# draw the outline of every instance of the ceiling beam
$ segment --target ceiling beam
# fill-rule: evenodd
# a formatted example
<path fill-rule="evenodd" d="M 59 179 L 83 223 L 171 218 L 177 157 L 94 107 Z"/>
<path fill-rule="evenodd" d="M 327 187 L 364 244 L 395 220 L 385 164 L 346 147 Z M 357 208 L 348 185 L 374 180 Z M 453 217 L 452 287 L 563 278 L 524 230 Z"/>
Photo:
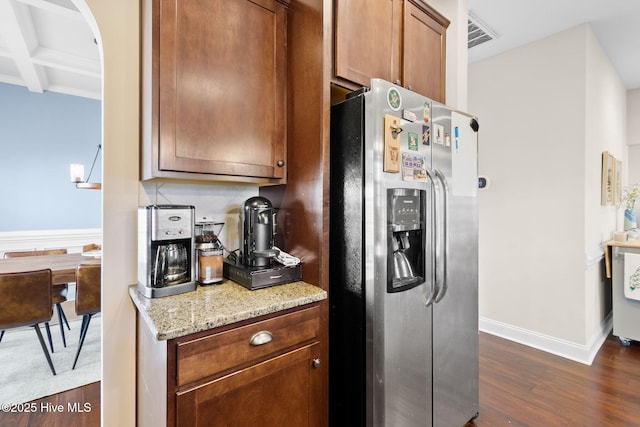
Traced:
<path fill-rule="evenodd" d="M 33 53 L 32 58 L 33 62 L 40 65 L 90 77 L 101 78 L 101 71 L 99 61 L 88 58 L 70 54 L 60 51 L 39 46 Z"/>
<path fill-rule="evenodd" d="M 8 47 L 8 50 L 13 53 L 13 57 L 17 69 L 29 90 L 35 92 L 42 93 L 47 86 L 47 77 L 42 67 L 34 64 L 31 59 L 31 53 L 38 46 L 36 35 L 30 13 L 27 5 L 19 3 L 14 0 L 2 0 L 0 3 L 0 32 Z"/>
<path fill-rule="evenodd" d="M 24 4 L 29 5 L 41 9 L 64 16 L 68 18 L 84 22 L 85 20 L 81 13 L 73 4 L 69 2 L 69 7 L 62 6 L 62 5 L 43 0 L 17 0 Z"/>

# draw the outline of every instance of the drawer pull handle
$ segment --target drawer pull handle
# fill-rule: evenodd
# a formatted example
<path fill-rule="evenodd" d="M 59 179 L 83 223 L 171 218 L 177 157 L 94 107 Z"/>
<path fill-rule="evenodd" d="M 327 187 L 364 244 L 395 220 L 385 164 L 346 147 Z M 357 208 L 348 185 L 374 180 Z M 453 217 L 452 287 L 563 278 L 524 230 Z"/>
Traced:
<path fill-rule="evenodd" d="M 267 331 L 260 331 L 253 335 L 250 340 L 250 344 L 253 346 L 257 346 L 265 344 L 271 342 L 273 337 L 271 332 Z"/>

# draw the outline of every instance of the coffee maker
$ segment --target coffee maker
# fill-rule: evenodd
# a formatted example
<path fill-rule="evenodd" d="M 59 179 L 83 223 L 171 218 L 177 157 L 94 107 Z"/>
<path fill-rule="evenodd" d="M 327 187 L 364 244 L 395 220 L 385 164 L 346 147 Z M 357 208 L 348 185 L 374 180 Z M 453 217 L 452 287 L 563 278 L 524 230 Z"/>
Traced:
<path fill-rule="evenodd" d="M 425 190 L 395 188 L 387 190 L 387 216 L 388 220 L 387 239 L 388 244 L 387 257 L 388 273 L 387 292 L 398 292 L 418 285 L 424 282 L 425 272 L 425 264 L 426 236 L 424 206 Z"/>
<path fill-rule="evenodd" d="M 274 248 L 274 243 L 277 225 L 276 220 L 276 214 L 270 201 L 263 197 L 252 197 L 244 202 L 240 216 L 240 238 L 242 243 L 241 260 L 242 264 L 249 267 L 269 267 L 273 262 L 274 258 L 278 255 L 279 251 Z"/>
<path fill-rule="evenodd" d="M 194 206 L 168 205 L 151 205 L 138 208 L 138 289 L 141 294 L 148 298 L 162 297 L 196 290 L 193 238 L 194 234 L 194 218 L 195 210 Z"/>
<path fill-rule="evenodd" d="M 263 197 L 253 197 L 248 199 L 243 203 L 240 214 L 239 229 L 241 247 L 238 254 L 233 253 L 225 259 L 223 268 L 225 277 L 229 278 L 241 284 L 251 290 L 299 280 L 301 276 L 301 265 L 283 265 L 275 260 L 281 252 L 274 245 L 275 237 L 277 230 L 276 212 L 269 200 Z"/>

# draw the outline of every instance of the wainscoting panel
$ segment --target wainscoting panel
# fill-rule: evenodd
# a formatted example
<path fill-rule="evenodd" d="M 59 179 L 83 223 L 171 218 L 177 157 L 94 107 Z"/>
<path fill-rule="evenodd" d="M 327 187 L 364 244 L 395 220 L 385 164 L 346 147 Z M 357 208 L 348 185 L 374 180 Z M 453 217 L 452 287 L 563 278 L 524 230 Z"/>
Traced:
<path fill-rule="evenodd" d="M 83 245 L 94 244 L 102 245 L 102 229 L 85 229 L 51 230 L 20 231 L 12 232 L 0 232 L 0 259 L 8 251 L 16 251 L 39 250 L 59 248 L 66 248 L 69 253 L 81 253 Z"/>

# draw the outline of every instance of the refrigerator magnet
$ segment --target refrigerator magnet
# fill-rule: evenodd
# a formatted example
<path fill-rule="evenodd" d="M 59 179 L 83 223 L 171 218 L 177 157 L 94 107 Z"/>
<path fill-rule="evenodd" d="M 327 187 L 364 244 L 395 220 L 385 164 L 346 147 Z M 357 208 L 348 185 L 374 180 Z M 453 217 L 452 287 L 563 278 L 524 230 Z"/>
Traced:
<path fill-rule="evenodd" d="M 403 181 L 427 181 L 426 168 L 426 160 L 424 155 L 413 153 L 408 153 L 402 152 L 402 177 Z"/>
<path fill-rule="evenodd" d="M 405 109 L 403 109 L 402 114 L 402 118 L 410 122 L 414 122 L 417 120 L 417 116 L 413 111 Z"/>
<path fill-rule="evenodd" d="M 383 143 L 384 149 L 383 172 L 396 173 L 400 171 L 400 152 L 402 129 L 400 126 L 400 119 L 390 114 L 385 114 L 384 119 L 384 139 Z"/>
<path fill-rule="evenodd" d="M 434 134 L 434 143 L 442 145 L 444 145 L 444 127 L 441 125 L 434 124 L 433 126 Z"/>
<path fill-rule="evenodd" d="M 393 111 L 399 111 L 402 105 L 402 99 L 400 93 L 396 88 L 392 87 L 387 91 L 387 102 L 389 106 Z"/>
<path fill-rule="evenodd" d="M 430 126 L 428 125 L 423 125 L 422 130 L 422 144 L 427 146 L 430 145 Z"/>
<path fill-rule="evenodd" d="M 418 151 L 418 133 L 408 132 L 408 148 L 409 150 Z"/>
<path fill-rule="evenodd" d="M 424 103 L 423 112 L 423 119 L 425 123 L 428 123 L 430 120 L 430 104 L 427 102 Z"/>

